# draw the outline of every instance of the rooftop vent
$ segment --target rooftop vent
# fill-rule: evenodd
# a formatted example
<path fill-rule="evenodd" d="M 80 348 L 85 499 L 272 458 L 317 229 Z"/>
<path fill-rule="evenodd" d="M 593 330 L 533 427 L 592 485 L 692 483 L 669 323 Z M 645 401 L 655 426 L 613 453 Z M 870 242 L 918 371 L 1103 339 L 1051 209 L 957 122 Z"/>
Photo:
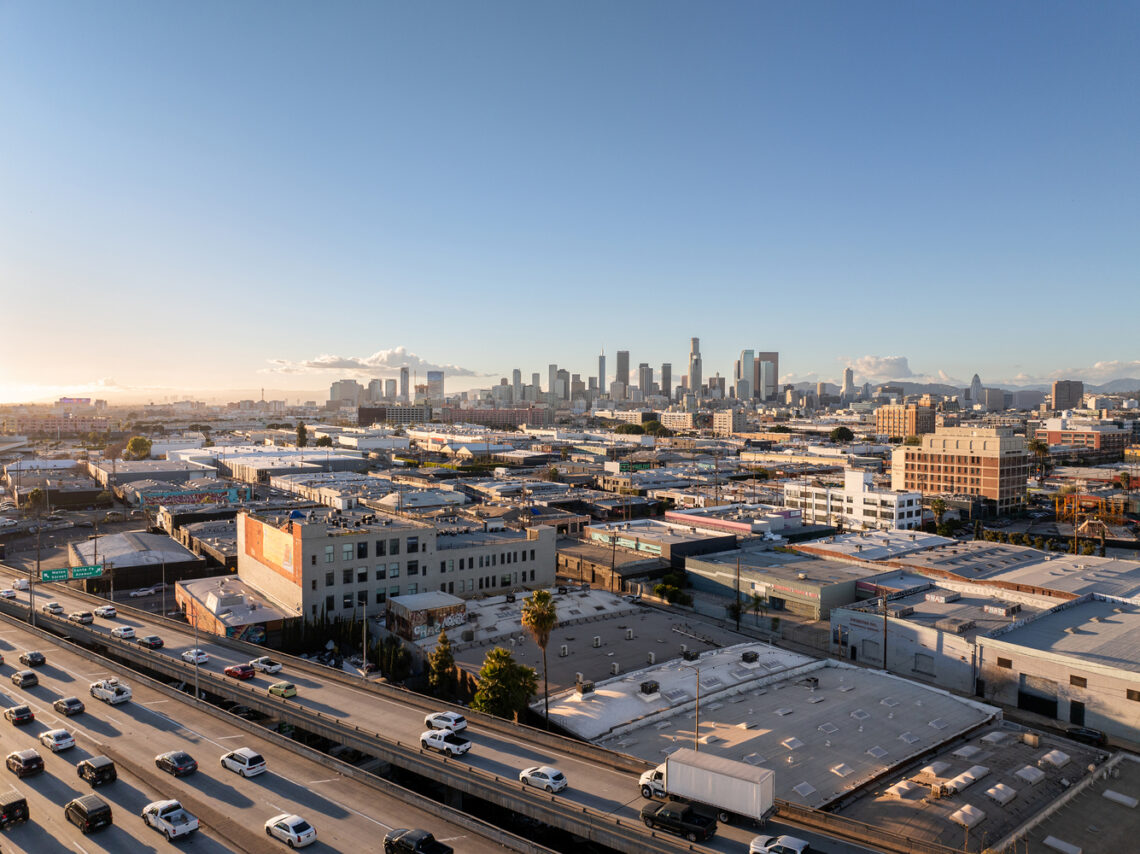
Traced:
<path fill-rule="evenodd" d="M 758 661 L 758 652 L 754 650 L 748 650 L 741 653 L 741 660 L 748 663 L 754 663 Z"/>
<path fill-rule="evenodd" d="M 650 695 L 659 693 L 659 682 L 655 680 L 648 680 L 640 683 L 640 692 L 645 695 Z"/>

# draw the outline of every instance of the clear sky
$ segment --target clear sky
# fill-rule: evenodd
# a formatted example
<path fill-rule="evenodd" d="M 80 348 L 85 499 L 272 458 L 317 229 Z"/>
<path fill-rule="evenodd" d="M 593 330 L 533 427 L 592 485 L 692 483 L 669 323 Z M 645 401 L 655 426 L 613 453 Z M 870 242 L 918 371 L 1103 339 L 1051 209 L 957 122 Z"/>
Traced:
<path fill-rule="evenodd" d="M 834 380 L 851 361 L 859 378 L 950 376 L 955 382 L 1027 382 L 1060 374 L 1093 380 L 1140 375 L 1136 332 L 1140 314 L 1140 4 L 1132 2 L 571 2 L 69 2 L 0 0 L 0 306 L 0 401 L 66 393 L 165 395 L 175 389 L 322 389 L 360 364 L 365 378 L 406 359 L 481 374 L 543 373 L 550 362 L 591 376 L 599 350 L 629 349 L 632 363 L 672 361 L 675 378 L 684 373 L 689 336 L 701 337 L 706 376 L 729 373 L 740 349 L 779 350 L 785 378 Z"/>

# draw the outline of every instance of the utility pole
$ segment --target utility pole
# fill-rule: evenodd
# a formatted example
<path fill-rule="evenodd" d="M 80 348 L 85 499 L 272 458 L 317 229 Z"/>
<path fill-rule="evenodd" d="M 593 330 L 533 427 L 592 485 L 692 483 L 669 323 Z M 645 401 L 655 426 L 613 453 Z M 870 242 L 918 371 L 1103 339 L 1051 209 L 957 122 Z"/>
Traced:
<path fill-rule="evenodd" d="M 29 621 L 31 626 L 35 628 L 35 581 L 39 579 L 41 570 L 41 525 L 37 523 L 36 542 L 36 561 L 35 578 L 29 578 Z"/>
<path fill-rule="evenodd" d="M 696 670 L 696 687 L 695 710 L 694 737 L 694 751 L 699 753 L 699 712 L 700 690 L 700 668 L 698 659 Z"/>
<path fill-rule="evenodd" d="M 883 628 L 883 669 L 886 673 L 888 669 L 887 664 L 887 647 L 888 625 L 887 598 L 887 592 L 885 588 L 880 588 L 882 591 L 882 606 Z"/>
<path fill-rule="evenodd" d="M 734 613 L 736 621 L 736 626 L 738 632 L 740 628 L 741 611 L 740 592 L 741 568 L 740 558 L 738 557 L 736 563 L 735 586 L 735 602 Z"/>

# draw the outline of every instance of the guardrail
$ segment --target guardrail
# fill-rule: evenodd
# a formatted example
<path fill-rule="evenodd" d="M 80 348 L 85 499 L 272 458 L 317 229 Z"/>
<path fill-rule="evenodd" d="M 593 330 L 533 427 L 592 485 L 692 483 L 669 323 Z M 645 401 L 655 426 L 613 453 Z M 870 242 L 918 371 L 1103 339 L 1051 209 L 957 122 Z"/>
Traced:
<path fill-rule="evenodd" d="M 60 618 L 40 613 L 36 618 L 65 636 L 107 649 L 128 662 L 192 685 L 196 669 L 200 688 L 243 704 L 254 710 L 430 779 L 444 786 L 500 806 L 601 845 L 621 851 L 642 852 L 649 846 L 657 852 L 711 851 L 710 849 L 644 828 L 639 818 L 623 818 L 524 786 L 516 778 L 497 775 L 453 759 L 426 753 L 417 742 L 409 744 L 368 730 L 338 718 L 201 669 L 174 657 L 145 650 L 135 644 Z M 26 605 L 0 599 L 0 612 L 18 620 L 29 609 Z"/>

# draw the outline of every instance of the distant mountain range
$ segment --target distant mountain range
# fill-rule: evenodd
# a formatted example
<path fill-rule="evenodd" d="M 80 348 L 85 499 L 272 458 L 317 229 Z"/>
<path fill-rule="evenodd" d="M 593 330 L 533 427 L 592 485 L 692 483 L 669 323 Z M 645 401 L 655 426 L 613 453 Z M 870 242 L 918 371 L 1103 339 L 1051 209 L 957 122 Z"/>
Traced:
<path fill-rule="evenodd" d="M 893 380 L 871 383 L 873 388 L 887 384 L 901 386 L 905 395 L 925 394 L 942 395 L 958 395 L 963 387 L 934 383 L 919 383 Z M 1121 378 L 1099 385 L 1085 383 L 1085 393 L 1117 394 L 1136 392 L 1140 397 L 1140 379 L 1132 378 Z M 1026 391 L 1031 390 L 1049 393 L 1052 388 L 1051 384 L 1034 384 L 1021 386 L 1001 384 L 986 387 L 995 387 L 1010 391 Z M 809 382 L 794 383 L 796 389 L 800 391 L 816 391 L 816 384 Z M 831 383 L 825 383 L 825 390 L 828 394 L 839 395 L 840 387 Z"/>

